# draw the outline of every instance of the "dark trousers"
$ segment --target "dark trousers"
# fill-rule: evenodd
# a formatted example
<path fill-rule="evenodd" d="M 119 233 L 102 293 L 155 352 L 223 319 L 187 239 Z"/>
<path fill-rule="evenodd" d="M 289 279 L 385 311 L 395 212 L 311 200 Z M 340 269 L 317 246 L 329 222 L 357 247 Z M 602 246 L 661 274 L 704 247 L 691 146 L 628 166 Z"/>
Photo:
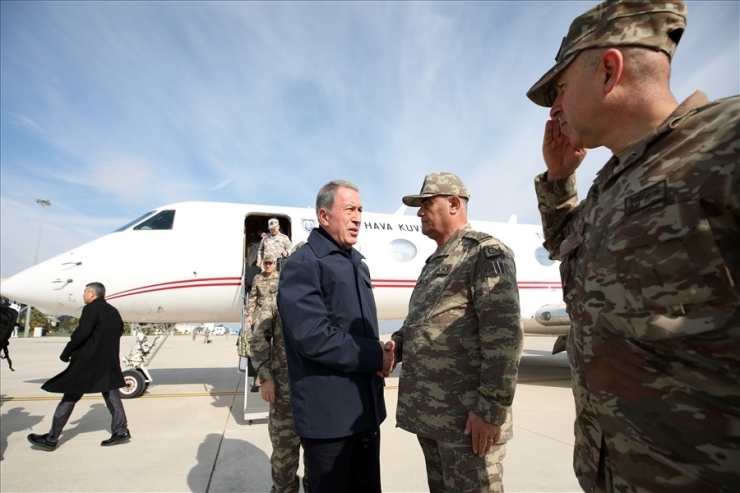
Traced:
<path fill-rule="evenodd" d="M 49 433 L 49 438 L 53 440 L 57 440 L 71 415 L 76 403 L 82 398 L 83 394 L 69 394 L 65 393 L 55 411 L 51 429 Z M 127 429 L 127 420 L 118 389 L 113 389 L 107 392 L 102 392 L 106 405 L 112 417 L 111 430 L 111 434 L 124 433 Z"/>
<path fill-rule="evenodd" d="M 304 459 L 308 472 L 310 493 L 381 493 L 380 458 L 380 430 L 376 429 L 341 438 L 330 439 L 300 438 L 304 449 Z"/>

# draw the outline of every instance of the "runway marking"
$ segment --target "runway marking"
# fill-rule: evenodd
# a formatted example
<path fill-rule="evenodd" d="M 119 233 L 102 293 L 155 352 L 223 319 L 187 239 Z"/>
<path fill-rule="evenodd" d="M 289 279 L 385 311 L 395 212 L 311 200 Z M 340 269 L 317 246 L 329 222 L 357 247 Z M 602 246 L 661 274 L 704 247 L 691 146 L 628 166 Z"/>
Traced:
<path fill-rule="evenodd" d="M 535 379 L 527 380 L 520 380 L 516 383 L 521 384 L 530 384 L 545 383 L 565 381 L 571 381 L 571 377 L 560 377 L 558 378 Z"/>
<path fill-rule="evenodd" d="M 136 399 L 159 398 L 195 397 L 204 397 L 227 396 L 242 395 L 244 392 L 204 392 L 200 393 L 189 393 L 167 394 L 146 394 L 139 397 Z M 0 403 L 13 402 L 54 401 L 60 400 L 59 396 L 40 396 L 36 397 L 10 397 L 0 398 Z M 103 400 L 102 396 L 90 395 L 91 396 L 84 395 L 81 400 Z"/>
<path fill-rule="evenodd" d="M 136 399 L 169 398 L 194 397 L 206 397 L 229 396 L 242 395 L 244 391 L 232 392 L 211 392 L 189 393 L 157 394 L 144 394 Z M 6 397 L 0 398 L 0 403 L 17 402 L 57 401 L 61 398 L 58 396 L 38 396 L 34 397 Z M 560 378 L 535 379 L 527 380 L 519 380 L 518 384 L 533 384 L 570 381 L 571 377 L 564 377 Z M 102 400 L 102 396 L 98 395 L 84 395 L 81 400 Z M 387 385 L 384 390 L 394 390 L 398 389 L 398 385 Z"/>

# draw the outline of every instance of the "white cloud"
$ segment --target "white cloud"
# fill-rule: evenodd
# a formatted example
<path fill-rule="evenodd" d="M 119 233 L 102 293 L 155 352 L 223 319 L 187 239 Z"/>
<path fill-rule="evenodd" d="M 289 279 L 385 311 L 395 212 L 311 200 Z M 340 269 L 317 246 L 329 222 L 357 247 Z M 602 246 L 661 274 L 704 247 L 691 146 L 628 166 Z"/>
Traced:
<path fill-rule="evenodd" d="M 365 211 L 395 212 L 402 195 L 419 190 L 424 174 L 445 169 L 462 175 L 472 192 L 471 215 L 478 219 L 505 220 L 515 212 L 524 223 L 539 221 L 531 179 L 543 169 L 540 152 L 541 133 L 548 112 L 526 100 L 525 92 L 551 64 L 571 19 L 597 2 L 564 1 L 560 2 L 164 2 L 0 3 L 1 40 L 0 185 L 3 225 L 1 275 L 6 277 L 33 262 L 28 245 L 35 245 L 39 212 L 34 198 L 50 198 L 54 204 L 46 213 L 40 259 L 105 233 L 156 206 L 187 200 L 210 200 L 304 206 L 313 204 L 318 187 L 333 178 L 348 178 L 362 187 Z M 674 63 L 674 91 L 680 100 L 698 88 L 715 98 L 740 92 L 738 2 L 689 2 L 690 22 Z M 583 195 L 609 152 L 594 151 L 579 170 L 579 189 Z"/>

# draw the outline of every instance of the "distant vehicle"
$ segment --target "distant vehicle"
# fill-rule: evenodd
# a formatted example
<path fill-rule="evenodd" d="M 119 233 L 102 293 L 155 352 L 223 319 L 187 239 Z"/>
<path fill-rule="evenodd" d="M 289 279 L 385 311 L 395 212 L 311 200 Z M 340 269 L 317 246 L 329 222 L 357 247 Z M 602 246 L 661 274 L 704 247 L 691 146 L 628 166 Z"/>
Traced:
<path fill-rule="evenodd" d="M 213 335 L 219 336 L 224 335 L 228 329 L 226 327 L 222 326 L 216 326 L 213 331 Z"/>

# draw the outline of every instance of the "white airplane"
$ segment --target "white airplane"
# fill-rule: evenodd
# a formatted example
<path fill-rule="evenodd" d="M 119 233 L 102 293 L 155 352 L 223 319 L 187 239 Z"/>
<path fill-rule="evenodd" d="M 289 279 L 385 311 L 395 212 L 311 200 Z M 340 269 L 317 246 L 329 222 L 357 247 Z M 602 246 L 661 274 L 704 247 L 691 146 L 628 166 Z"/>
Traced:
<path fill-rule="evenodd" d="M 243 319 L 245 295 L 244 285 L 248 266 L 255 262 L 256 248 L 270 218 L 279 218 L 282 232 L 290 236 L 294 244 L 305 240 L 317 222 L 314 208 L 295 208 L 212 202 L 182 202 L 158 208 L 100 238 L 38 264 L 3 281 L 0 287 L 1 296 L 39 308 L 45 314 L 79 316 L 83 305 L 82 295 L 85 284 L 95 281 L 104 283 L 107 290 L 106 299 L 119 310 L 124 321 L 140 323 L 170 323 L 211 321 L 239 322 Z M 405 215 L 403 207 L 394 214 L 363 213 L 361 230 L 356 247 L 365 257 L 370 270 L 380 320 L 402 320 L 407 314 L 409 298 L 425 260 L 435 250 L 436 244 L 422 234 L 417 216 Z M 518 225 L 514 217 L 507 223 L 469 221 L 474 229 L 492 234 L 512 249 L 515 257 L 524 333 L 562 335 L 568 332 L 569 323 L 562 299 L 562 289 L 557 262 L 550 261 L 543 246 L 540 225 Z"/>

